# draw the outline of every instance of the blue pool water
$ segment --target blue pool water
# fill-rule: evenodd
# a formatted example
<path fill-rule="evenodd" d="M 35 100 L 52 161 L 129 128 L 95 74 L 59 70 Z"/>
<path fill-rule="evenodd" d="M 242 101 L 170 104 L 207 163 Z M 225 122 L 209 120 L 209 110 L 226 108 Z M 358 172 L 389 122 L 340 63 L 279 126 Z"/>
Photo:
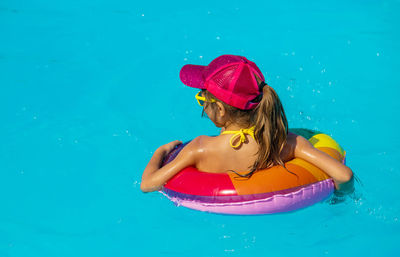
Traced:
<path fill-rule="evenodd" d="M 399 85 L 398 68 L 400 64 L 399 1 L 194 1 L 76 1 L 18 1 L 2 0 L 0 7 L 0 256 L 20 257 L 39 256 L 338 256 L 398 256 L 400 235 L 399 138 L 397 131 L 400 122 Z M 174 206 L 159 193 L 144 194 L 139 190 L 142 171 L 158 145 L 177 139 L 187 140 L 202 134 L 209 135 L 219 133 L 209 120 L 200 118 L 201 112 L 194 99 L 195 90 L 182 86 L 178 75 L 181 66 L 188 63 L 207 64 L 214 58 L 224 53 L 244 55 L 256 62 L 267 77 L 267 82 L 277 90 L 284 104 L 291 127 L 304 127 L 324 131 L 339 141 L 347 151 L 348 164 L 364 184 L 356 184 L 356 193 L 343 203 L 334 205 L 323 203 L 293 213 L 258 216 L 231 216 L 202 213 Z"/>

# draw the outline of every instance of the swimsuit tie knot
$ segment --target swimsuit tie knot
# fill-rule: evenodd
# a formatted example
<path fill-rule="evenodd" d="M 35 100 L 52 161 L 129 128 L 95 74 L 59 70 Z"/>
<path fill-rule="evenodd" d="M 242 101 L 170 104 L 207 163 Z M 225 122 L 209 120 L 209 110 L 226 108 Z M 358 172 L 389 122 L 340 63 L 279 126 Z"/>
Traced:
<path fill-rule="evenodd" d="M 245 142 L 246 138 L 244 132 L 243 128 L 242 130 L 241 128 L 238 132 L 231 137 L 230 142 L 231 147 L 236 148 L 238 148 L 241 144 Z M 239 142 L 238 140 L 237 144 L 233 144 L 233 143 L 238 137 L 239 135 Z"/>
<path fill-rule="evenodd" d="M 242 129 L 235 131 L 225 131 L 221 134 L 233 134 L 233 135 L 230 140 L 230 143 L 231 147 L 236 148 L 240 147 L 246 140 L 246 136 L 244 135 L 248 134 L 252 137 L 254 138 L 254 127 L 252 127 L 248 129 Z M 234 143 L 237 139 L 238 141 L 235 145 Z"/>

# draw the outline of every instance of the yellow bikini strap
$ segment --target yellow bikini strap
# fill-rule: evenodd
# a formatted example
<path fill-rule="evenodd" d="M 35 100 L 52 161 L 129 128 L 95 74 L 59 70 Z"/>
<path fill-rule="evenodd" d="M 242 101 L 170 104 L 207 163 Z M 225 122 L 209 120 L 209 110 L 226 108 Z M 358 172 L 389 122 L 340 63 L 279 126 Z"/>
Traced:
<path fill-rule="evenodd" d="M 242 143 L 244 143 L 246 139 L 245 134 L 251 135 L 250 136 L 254 139 L 255 139 L 254 132 L 255 127 L 253 127 L 246 129 L 242 129 L 235 131 L 225 131 L 220 134 L 235 134 L 231 137 L 230 142 L 231 147 L 236 148 L 240 147 Z M 237 139 L 238 135 L 240 138 L 238 139 L 240 139 L 238 143 L 235 145 L 232 143 Z"/>

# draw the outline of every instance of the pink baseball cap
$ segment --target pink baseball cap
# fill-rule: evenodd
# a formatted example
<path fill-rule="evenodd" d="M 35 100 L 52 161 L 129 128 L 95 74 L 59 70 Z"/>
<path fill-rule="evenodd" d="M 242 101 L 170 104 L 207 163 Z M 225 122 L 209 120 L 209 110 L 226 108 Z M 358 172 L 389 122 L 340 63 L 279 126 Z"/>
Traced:
<path fill-rule="evenodd" d="M 232 55 L 222 55 L 213 60 L 208 66 L 194 65 L 190 65 L 190 64 L 183 66 L 180 72 L 180 79 L 186 86 L 207 90 L 220 100 L 231 106 L 241 109 L 246 110 L 255 108 L 258 104 L 258 102 L 252 102 L 255 98 L 261 94 L 257 81 L 254 75 L 256 75 L 264 82 L 264 77 L 260 70 L 255 63 L 248 60 L 245 57 Z"/>

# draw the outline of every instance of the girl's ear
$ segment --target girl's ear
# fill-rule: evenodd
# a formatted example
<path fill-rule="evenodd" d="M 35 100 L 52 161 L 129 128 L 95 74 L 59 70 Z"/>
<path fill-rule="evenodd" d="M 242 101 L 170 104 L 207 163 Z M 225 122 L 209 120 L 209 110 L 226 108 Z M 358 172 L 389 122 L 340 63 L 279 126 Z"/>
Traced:
<path fill-rule="evenodd" d="M 222 103 L 220 102 L 216 102 L 217 106 L 217 113 L 219 114 L 220 118 L 224 118 L 226 114 L 226 110 Z"/>

